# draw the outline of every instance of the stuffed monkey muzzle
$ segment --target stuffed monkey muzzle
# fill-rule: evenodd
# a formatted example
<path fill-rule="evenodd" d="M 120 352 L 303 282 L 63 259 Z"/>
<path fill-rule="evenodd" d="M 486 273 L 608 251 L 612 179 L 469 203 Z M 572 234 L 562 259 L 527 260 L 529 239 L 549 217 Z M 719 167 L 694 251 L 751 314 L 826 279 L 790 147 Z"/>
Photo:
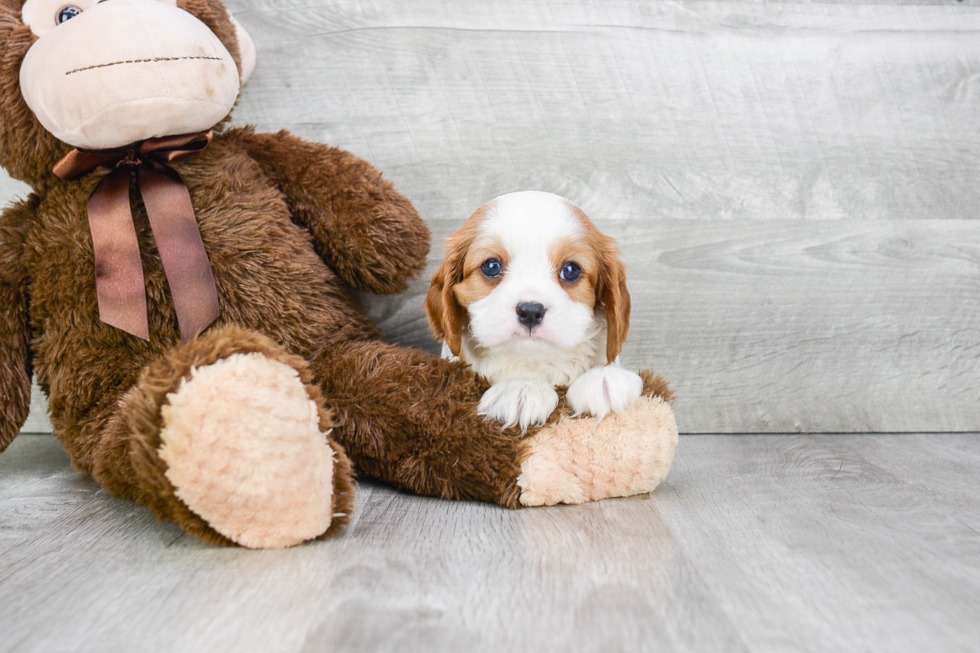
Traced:
<path fill-rule="evenodd" d="M 24 19 L 39 38 L 30 49 L 21 68 L 20 84 L 23 97 L 42 125 L 58 139 L 76 147 L 91 150 L 115 148 L 152 138 L 209 130 L 228 116 L 240 91 L 240 75 L 234 58 L 218 37 L 201 20 L 167 0 L 107 0 L 97 3 L 81 0 L 66 7 L 65 0 L 27 0 L 23 10 Z"/>

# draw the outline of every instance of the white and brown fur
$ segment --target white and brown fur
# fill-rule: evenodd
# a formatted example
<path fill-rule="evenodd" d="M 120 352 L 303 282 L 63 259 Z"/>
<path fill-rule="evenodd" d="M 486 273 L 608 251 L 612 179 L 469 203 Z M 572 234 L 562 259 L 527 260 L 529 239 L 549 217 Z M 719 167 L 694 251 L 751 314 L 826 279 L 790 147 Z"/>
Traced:
<path fill-rule="evenodd" d="M 425 306 L 434 331 L 443 341 L 443 356 L 461 359 L 494 384 L 482 397 L 479 412 L 508 426 L 519 425 L 524 429 L 545 422 L 559 401 L 555 386 L 568 386 L 568 401 L 575 412 L 600 417 L 632 407 L 644 387 L 639 376 L 618 366 L 618 356 L 628 335 L 631 307 L 624 266 L 614 239 L 602 234 L 579 207 L 554 194 L 528 191 L 501 196 L 479 208 L 458 231 L 446 238 L 446 259 L 433 278 Z M 526 302 L 540 303 L 545 310 L 540 323 L 529 327 L 519 321 L 517 305 Z M 482 265 L 491 258 L 500 261 L 504 273 L 492 279 L 483 273 Z M 559 276 L 566 263 L 574 263 L 582 270 L 579 278 L 571 282 Z"/>

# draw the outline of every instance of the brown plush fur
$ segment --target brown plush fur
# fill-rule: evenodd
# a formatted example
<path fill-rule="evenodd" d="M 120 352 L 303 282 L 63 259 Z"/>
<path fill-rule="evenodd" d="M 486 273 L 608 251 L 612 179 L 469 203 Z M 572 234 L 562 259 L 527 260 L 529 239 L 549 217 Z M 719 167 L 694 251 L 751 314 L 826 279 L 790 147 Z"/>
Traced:
<path fill-rule="evenodd" d="M 191 370 L 237 353 L 256 352 L 296 368 L 320 411 L 323 430 L 334 426 L 336 518 L 324 537 L 342 529 L 353 509 L 352 471 L 343 446 L 361 471 L 413 492 L 450 498 L 494 501 L 515 509 L 520 504 L 516 482 L 524 446 L 516 435 L 502 433 L 475 413 L 484 386 L 464 367 L 423 353 L 380 343 L 378 331 L 349 296 L 344 284 L 379 293 L 399 292 L 423 270 L 430 232 L 413 208 L 371 165 L 339 149 L 303 141 L 287 133 L 257 135 L 252 129 L 220 130 L 208 150 L 172 164 L 188 187 L 219 292 L 221 317 L 209 330 L 187 345 L 181 345 L 172 300 L 142 203 L 134 192 L 133 211 L 145 275 L 151 339 L 147 343 L 99 321 L 86 201 L 106 171 L 65 183 L 49 171 L 68 148 L 45 133 L 20 97 L 16 71 L 34 37 L 19 21 L 19 2 L 0 0 L 0 164 L 35 188 L 30 200 L 5 211 L 0 227 L 0 449 L 15 437 L 27 414 L 32 356 L 37 379 L 49 397 L 52 422 L 74 466 L 115 494 L 135 500 L 208 542 L 229 543 L 176 497 L 160 455 L 161 408 Z M 199 16 L 237 54 L 233 27 L 218 0 L 182 0 L 180 5 Z"/>
<path fill-rule="evenodd" d="M 201 366 L 199 348 L 232 324 L 241 327 L 222 352 L 254 351 L 252 341 L 260 332 L 284 350 L 314 361 L 312 368 L 330 407 L 342 417 L 334 436 L 352 451 L 359 469 L 418 493 L 499 501 L 515 508 L 519 441 L 501 436 L 476 415 L 475 377 L 433 356 L 380 344 L 377 330 L 349 297 L 336 273 L 321 260 L 318 250 L 339 268 L 366 271 L 342 280 L 375 290 L 397 290 L 421 270 L 428 231 L 414 212 L 398 212 L 405 200 L 370 205 L 369 214 L 330 212 L 334 195 L 391 197 L 395 191 L 367 164 L 328 146 L 309 147 L 302 160 L 320 162 L 321 175 L 310 179 L 315 166 L 305 162 L 300 171 L 276 170 L 285 179 L 307 176 L 306 196 L 320 188 L 326 196 L 319 205 L 295 189 L 279 190 L 249 151 L 258 139 L 247 129 L 218 136 L 208 151 L 174 164 L 189 187 L 222 302 L 220 322 L 196 342 L 180 347 L 175 313 L 142 206 L 134 211 L 144 262 L 150 314 L 151 342 L 143 342 L 102 323 L 98 317 L 91 249 L 76 246 L 89 240 L 84 203 L 101 175 L 94 174 L 76 183 L 57 182 L 36 208 L 21 256 L 31 271 L 31 317 L 39 382 L 49 394 L 53 423 L 76 467 L 114 492 L 149 505 L 157 514 L 210 541 L 223 541 L 176 501 L 161 474 L 151 435 L 159 430 L 160 393 L 147 407 L 143 385 L 169 356 Z M 374 223 L 381 216 L 393 226 L 388 232 L 373 232 L 375 246 L 348 249 L 349 242 L 368 241 L 358 227 Z M 375 182 L 369 191 L 334 186 L 338 158 L 359 183 Z M 381 461 L 362 445 L 364 434 L 385 445 Z M 456 477 L 446 472 L 463 449 L 474 462 L 457 468 Z M 185 372 L 166 372 L 155 381 L 170 389 Z M 389 252 L 415 252 L 417 257 L 401 262 Z M 150 413 L 127 429 L 127 415 Z M 470 405 L 450 407 L 466 395 Z M 305 201 L 300 214 L 289 205 Z M 127 466 L 126 456 L 144 463 Z M 338 472 L 338 483 L 350 483 Z"/>
<path fill-rule="evenodd" d="M 431 236 L 430 232 L 409 201 L 398 193 L 373 167 L 342 150 L 304 141 L 284 131 L 274 134 L 256 134 L 252 128 L 233 131 L 229 136 L 241 142 L 283 192 L 293 218 L 312 231 L 317 251 L 342 280 L 356 289 L 382 294 L 406 291 L 410 279 L 418 276 L 424 269 Z M 328 186 L 322 182 L 332 180 Z"/>
<path fill-rule="evenodd" d="M 412 492 L 452 499 L 475 499 L 518 508 L 516 477 L 520 470 L 515 464 L 524 448 L 519 433 L 502 433 L 499 427 L 480 418 L 475 411 L 485 388 L 483 381 L 461 363 L 450 363 L 413 349 L 405 349 L 374 340 L 345 344 L 323 352 L 311 362 L 314 373 L 320 379 L 327 404 L 335 410 L 339 424 L 338 436 L 360 471 Z"/>
<path fill-rule="evenodd" d="M 7 248 L 0 246 L 0 307 L 5 307 L 0 313 L 0 359 L 0 437 L 0 453 L 15 439 L 29 411 L 31 375 L 27 325 L 28 319 L 27 292 L 27 275 L 24 261 L 17 255 L 22 251 L 25 229 L 37 203 L 20 202 L 6 209 L 0 216 L 0 244 L 10 244 Z"/>

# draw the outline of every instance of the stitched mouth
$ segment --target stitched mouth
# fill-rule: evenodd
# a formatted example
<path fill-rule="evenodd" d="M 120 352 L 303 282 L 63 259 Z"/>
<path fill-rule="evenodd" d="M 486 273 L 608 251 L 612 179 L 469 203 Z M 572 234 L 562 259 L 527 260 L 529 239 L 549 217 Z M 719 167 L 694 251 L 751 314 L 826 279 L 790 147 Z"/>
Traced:
<path fill-rule="evenodd" d="M 222 57 L 194 56 L 185 56 L 183 57 L 164 57 L 128 60 L 102 64 L 93 65 L 69 71 L 65 76 L 87 71 L 121 65 L 162 62 L 196 60 L 219 61 L 223 61 Z"/>

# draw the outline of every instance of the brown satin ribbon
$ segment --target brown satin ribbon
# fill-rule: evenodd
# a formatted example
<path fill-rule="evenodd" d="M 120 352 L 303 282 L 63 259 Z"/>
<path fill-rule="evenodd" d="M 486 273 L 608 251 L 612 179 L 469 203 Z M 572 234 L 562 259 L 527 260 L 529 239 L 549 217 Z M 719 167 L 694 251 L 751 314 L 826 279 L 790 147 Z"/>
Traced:
<path fill-rule="evenodd" d="M 95 256 L 97 296 L 101 321 L 149 341 L 146 292 L 139 247 L 131 210 L 129 192 L 131 174 L 135 170 L 139 188 L 173 298 L 182 340 L 187 342 L 214 322 L 219 315 L 218 294 L 210 265 L 201 237 L 188 190 L 180 177 L 167 163 L 201 151 L 210 144 L 213 134 L 209 132 L 152 139 L 124 148 L 100 151 L 72 150 L 55 165 L 54 173 L 63 180 L 77 179 L 98 168 L 111 169 L 89 198 L 88 215 Z"/>

